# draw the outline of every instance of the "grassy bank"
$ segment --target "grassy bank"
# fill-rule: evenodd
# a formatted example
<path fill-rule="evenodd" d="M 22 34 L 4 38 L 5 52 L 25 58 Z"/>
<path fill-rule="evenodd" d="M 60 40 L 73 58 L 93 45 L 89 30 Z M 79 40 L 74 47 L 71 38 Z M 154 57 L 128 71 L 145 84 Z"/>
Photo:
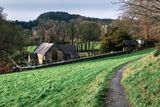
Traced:
<path fill-rule="evenodd" d="M 123 79 L 122 82 L 126 89 L 128 96 L 130 102 L 133 107 L 160 107 L 160 57 L 153 57 L 153 55 L 148 55 L 150 56 L 144 57 L 144 58 L 137 61 L 129 65 L 127 69 L 125 71 L 123 75 Z"/>
<path fill-rule="evenodd" d="M 103 96 L 104 89 L 107 88 L 110 81 L 112 77 L 115 72 L 115 69 L 118 67 L 122 64 L 128 62 L 128 61 L 136 59 L 145 55 L 146 54 L 148 54 L 153 51 L 153 49 L 149 49 L 147 50 L 146 50 L 130 54 L 122 55 L 113 57 L 98 59 L 72 64 L 64 65 L 53 67 L 48 68 L 29 71 L 19 73 L 3 75 L 0 75 L 0 106 L 6 106 L 8 107 L 13 106 L 11 107 L 19 106 L 17 107 L 25 106 L 29 107 L 33 106 L 40 107 L 86 107 L 101 106 L 102 102 L 100 100 L 102 94 Z"/>

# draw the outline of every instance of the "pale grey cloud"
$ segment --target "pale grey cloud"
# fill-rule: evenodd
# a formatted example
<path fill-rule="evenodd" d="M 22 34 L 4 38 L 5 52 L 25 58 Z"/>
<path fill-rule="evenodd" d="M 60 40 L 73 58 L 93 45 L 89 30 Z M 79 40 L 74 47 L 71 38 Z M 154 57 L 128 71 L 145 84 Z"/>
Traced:
<path fill-rule="evenodd" d="M 4 7 L 4 12 L 8 14 L 8 16 L 7 18 L 11 20 L 17 20 L 15 19 L 22 20 L 32 20 L 36 18 L 40 14 L 44 12 L 51 11 L 65 11 L 74 14 L 79 14 L 92 17 L 105 18 L 116 18 L 118 15 L 119 11 L 117 11 L 119 7 L 118 5 L 112 4 L 112 2 L 116 2 L 119 0 L 94 0 L 90 1 L 84 0 L 0 0 L 0 6 Z"/>

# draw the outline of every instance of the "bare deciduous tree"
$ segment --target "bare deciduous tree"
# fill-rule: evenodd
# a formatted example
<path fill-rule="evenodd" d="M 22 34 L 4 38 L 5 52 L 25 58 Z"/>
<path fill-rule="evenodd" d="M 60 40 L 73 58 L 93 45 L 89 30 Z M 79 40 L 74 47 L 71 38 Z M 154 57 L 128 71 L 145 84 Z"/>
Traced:
<path fill-rule="evenodd" d="M 122 9 L 124 9 L 125 17 L 128 17 L 134 19 L 134 24 L 135 22 L 137 23 L 138 21 L 138 27 L 140 27 L 141 31 L 141 35 L 147 40 L 157 40 L 159 39 L 160 41 L 160 0 L 121 0 L 119 1 L 123 4 Z"/>

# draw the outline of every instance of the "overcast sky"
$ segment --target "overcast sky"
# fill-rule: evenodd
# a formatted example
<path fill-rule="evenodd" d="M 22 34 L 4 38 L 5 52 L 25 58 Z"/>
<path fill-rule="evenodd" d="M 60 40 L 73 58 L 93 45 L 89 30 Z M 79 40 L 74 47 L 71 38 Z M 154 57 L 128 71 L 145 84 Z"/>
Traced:
<path fill-rule="evenodd" d="M 7 15 L 7 19 L 12 20 L 18 20 L 25 21 L 32 20 L 36 19 L 39 15 L 45 12 L 52 11 L 62 11 L 67 12 L 73 14 L 79 14 L 85 16 L 101 18 L 117 18 L 119 15 L 120 11 L 118 11 L 119 7 L 119 5 L 113 3 L 119 0 L 0 0 L 0 6 L 4 8 L 4 13 L 8 14 Z"/>

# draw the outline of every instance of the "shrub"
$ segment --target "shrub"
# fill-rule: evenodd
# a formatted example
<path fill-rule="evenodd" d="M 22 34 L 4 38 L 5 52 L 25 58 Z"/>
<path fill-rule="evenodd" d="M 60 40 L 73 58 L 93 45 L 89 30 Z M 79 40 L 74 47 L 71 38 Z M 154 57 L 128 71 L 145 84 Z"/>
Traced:
<path fill-rule="evenodd" d="M 11 71 L 11 65 L 9 64 L 5 64 L 7 65 L 0 66 L 0 74 L 6 73 Z"/>
<path fill-rule="evenodd" d="M 157 43 L 156 46 L 156 51 L 154 53 L 155 58 L 156 57 L 160 55 L 160 43 Z"/>
<path fill-rule="evenodd" d="M 112 27 L 114 28 L 110 28 L 108 32 L 109 33 L 104 34 L 106 35 L 101 39 L 101 48 L 100 46 L 101 53 L 115 51 L 122 51 L 123 49 L 123 40 L 126 40 L 131 39 L 131 35 L 129 35 L 129 33 L 125 31 L 124 31 L 117 27 Z"/>

